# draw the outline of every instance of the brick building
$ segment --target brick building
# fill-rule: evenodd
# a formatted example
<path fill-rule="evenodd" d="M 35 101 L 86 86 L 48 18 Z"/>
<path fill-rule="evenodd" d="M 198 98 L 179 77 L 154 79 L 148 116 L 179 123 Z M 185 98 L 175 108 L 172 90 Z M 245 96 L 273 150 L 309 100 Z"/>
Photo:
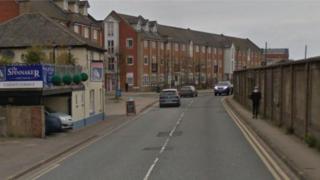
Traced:
<path fill-rule="evenodd" d="M 88 13 L 88 9 L 90 6 L 87 0 L 29 0 L 5 0 L 0 2 L 0 23 L 8 20 L 14 17 L 27 13 L 42 13 L 58 22 L 83 37 L 98 44 L 103 48 L 103 31 L 102 22 L 96 20 Z"/>
<path fill-rule="evenodd" d="M 215 34 L 186 29 L 158 24 L 157 21 L 150 21 L 141 16 L 133 16 L 121 14 L 113 11 L 104 19 L 104 36 L 105 48 L 108 49 L 108 67 L 106 77 L 107 90 L 112 90 L 116 87 L 118 82 L 121 89 L 125 89 L 126 83 L 131 90 L 149 90 L 159 85 L 168 87 L 179 86 L 186 84 L 194 84 L 200 87 L 209 87 L 214 83 L 219 80 L 231 79 L 233 70 L 258 66 L 261 64 L 261 49 L 248 39 L 226 36 L 222 34 Z"/>
<path fill-rule="evenodd" d="M 266 60 L 266 64 L 268 65 L 280 62 L 287 61 L 289 60 L 289 49 L 285 48 L 270 48 L 266 50 L 261 50 L 263 51 L 263 55 Z"/>

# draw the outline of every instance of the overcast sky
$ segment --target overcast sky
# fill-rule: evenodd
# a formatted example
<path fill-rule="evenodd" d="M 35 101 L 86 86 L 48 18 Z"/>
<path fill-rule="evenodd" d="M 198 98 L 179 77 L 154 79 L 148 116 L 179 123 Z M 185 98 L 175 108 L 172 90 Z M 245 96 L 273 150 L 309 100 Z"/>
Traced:
<path fill-rule="evenodd" d="M 255 42 L 259 47 L 264 48 L 266 42 L 268 42 L 268 47 L 273 48 L 289 48 L 291 59 L 299 59 L 304 58 L 304 47 L 308 44 L 308 57 L 316 56 L 320 56 L 320 1 L 292 0 L 112 0 L 88 0 L 91 6 L 90 13 L 96 18 L 100 20 L 105 18 L 112 10 L 122 13 L 136 16 L 141 15 L 145 18 L 151 20 L 155 20 L 160 24 L 189 28 L 202 31 L 239 37 L 248 38 Z"/>

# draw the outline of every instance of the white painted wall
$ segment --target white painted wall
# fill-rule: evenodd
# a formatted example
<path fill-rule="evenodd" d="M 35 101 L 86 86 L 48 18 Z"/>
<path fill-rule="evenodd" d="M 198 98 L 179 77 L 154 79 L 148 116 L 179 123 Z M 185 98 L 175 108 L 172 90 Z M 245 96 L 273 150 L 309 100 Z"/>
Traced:
<path fill-rule="evenodd" d="M 224 73 L 227 74 L 232 74 L 235 68 L 235 47 L 233 43 L 232 46 L 229 48 L 225 48 L 224 51 Z"/>

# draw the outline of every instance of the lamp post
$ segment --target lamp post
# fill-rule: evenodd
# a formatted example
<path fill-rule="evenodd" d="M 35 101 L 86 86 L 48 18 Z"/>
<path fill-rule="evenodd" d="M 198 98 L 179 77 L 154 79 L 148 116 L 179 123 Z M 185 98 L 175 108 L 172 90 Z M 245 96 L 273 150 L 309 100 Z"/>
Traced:
<path fill-rule="evenodd" d="M 120 95 L 119 94 L 119 68 L 120 64 L 119 60 L 120 62 L 120 57 L 119 53 L 117 53 L 115 54 L 116 58 L 116 62 L 117 64 L 116 71 L 115 75 L 116 75 L 115 92 L 115 98 L 118 99 Z"/>

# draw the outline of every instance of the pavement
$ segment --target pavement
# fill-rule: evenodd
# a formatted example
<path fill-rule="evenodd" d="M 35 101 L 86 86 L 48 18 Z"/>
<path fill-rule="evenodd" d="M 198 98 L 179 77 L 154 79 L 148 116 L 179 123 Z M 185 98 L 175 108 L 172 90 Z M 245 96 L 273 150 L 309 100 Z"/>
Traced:
<path fill-rule="evenodd" d="M 0 179 L 7 179 L 10 177 L 18 177 L 51 161 L 60 156 L 62 156 L 68 152 L 99 137 L 100 136 L 117 128 L 128 121 L 133 120 L 137 116 L 126 116 L 125 107 L 125 100 L 120 100 L 119 102 L 107 100 L 106 106 L 107 108 L 106 115 L 107 113 L 106 119 L 103 121 L 79 130 L 74 130 L 50 135 L 43 139 L 37 138 L 0 138 Z M 151 94 L 147 93 L 147 95 L 143 94 L 128 94 L 133 97 L 134 95 L 136 104 L 137 114 L 142 112 L 153 104 L 158 101 L 156 93 Z M 129 96 L 125 94 L 122 98 L 126 100 Z"/>
<path fill-rule="evenodd" d="M 246 109 L 231 97 L 227 97 L 226 100 L 227 104 L 241 119 L 243 121 L 255 131 L 258 135 L 277 155 L 282 161 L 296 173 L 300 179 L 320 180 L 320 153 L 314 149 L 308 147 L 303 141 L 303 140 L 293 135 L 289 135 L 285 133 L 285 131 L 273 125 L 266 120 L 258 119 L 252 119 L 252 113 Z"/>
<path fill-rule="evenodd" d="M 203 180 L 220 179 L 232 179 L 243 180 L 254 179 L 265 180 L 274 179 L 271 173 L 245 138 L 240 130 L 226 112 L 221 103 L 221 97 L 216 97 L 211 94 L 199 94 L 199 97 L 193 98 L 182 98 L 182 107 L 159 108 L 156 104 L 143 113 L 135 120 L 118 130 L 107 136 L 103 136 L 80 151 L 51 164 L 46 168 L 23 178 L 47 179 L 66 179 L 70 180 L 75 179 L 79 180 L 84 179 L 118 179 L 122 180 L 129 179 L 135 180 L 162 179 L 189 180 L 199 179 Z"/>

